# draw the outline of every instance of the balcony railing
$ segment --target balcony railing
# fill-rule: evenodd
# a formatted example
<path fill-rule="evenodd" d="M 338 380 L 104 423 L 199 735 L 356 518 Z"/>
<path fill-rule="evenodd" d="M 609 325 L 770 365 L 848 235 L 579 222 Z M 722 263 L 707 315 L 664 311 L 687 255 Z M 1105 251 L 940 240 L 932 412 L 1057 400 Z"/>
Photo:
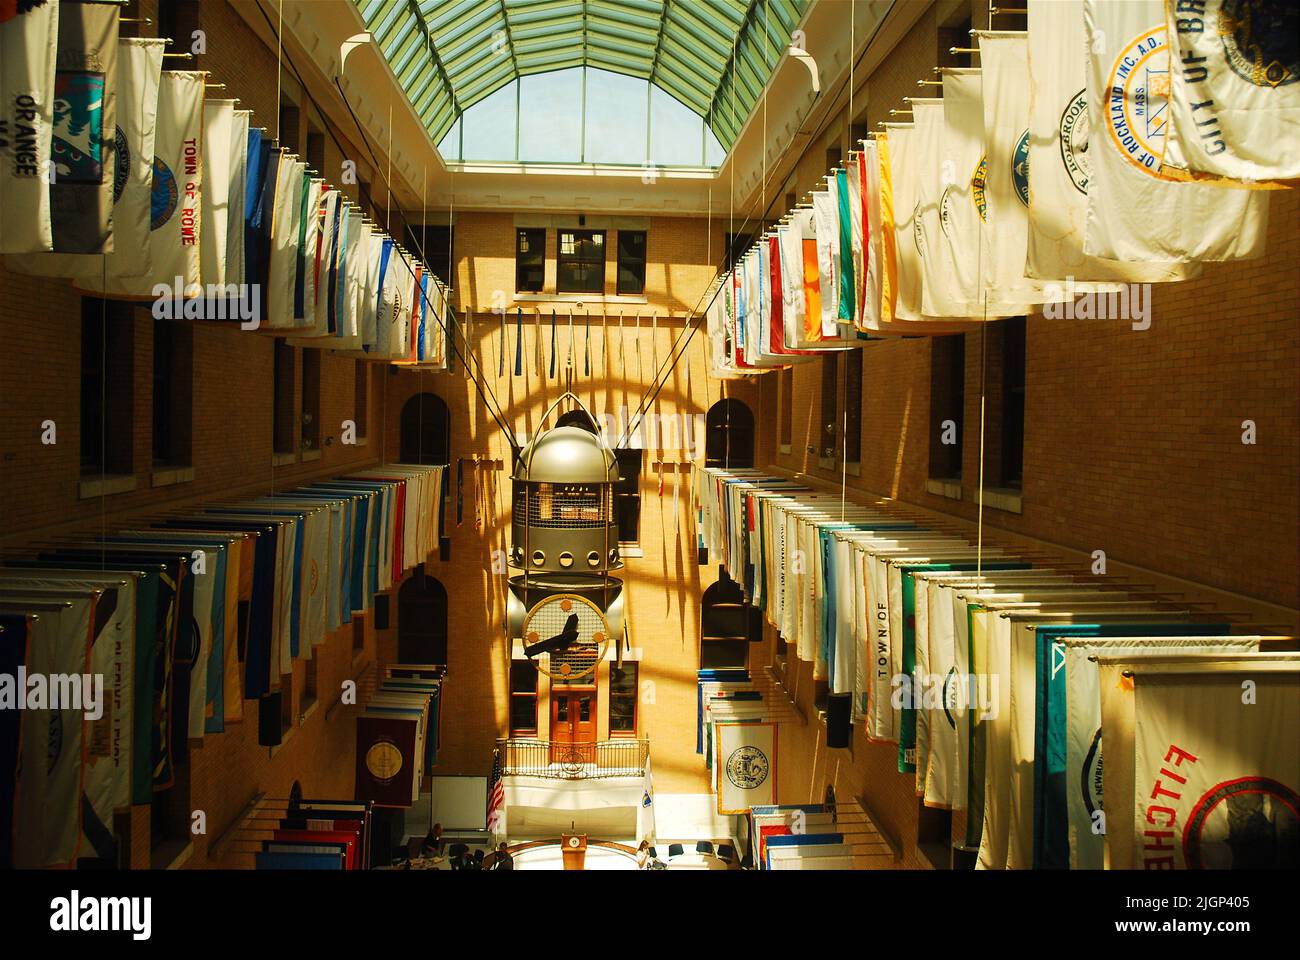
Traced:
<path fill-rule="evenodd" d="M 642 776 L 649 757 L 649 740 L 625 739 L 583 743 L 573 743 L 526 739 L 499 740 L 504 776 L 528 776 L 561 779 L 585 779 Z"/>

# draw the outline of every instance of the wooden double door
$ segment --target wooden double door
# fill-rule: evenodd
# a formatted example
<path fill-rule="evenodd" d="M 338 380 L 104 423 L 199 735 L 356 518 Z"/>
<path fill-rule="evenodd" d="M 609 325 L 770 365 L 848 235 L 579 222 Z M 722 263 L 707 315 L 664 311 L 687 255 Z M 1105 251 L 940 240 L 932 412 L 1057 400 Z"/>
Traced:
<path fill-rule="evenodd" d="M 598 691 L 595 685 L 587 686 L 553 686 L 551 690 L 550 763 L 576 765 L 596 762 L 596 744 L 598 737 Z"/>

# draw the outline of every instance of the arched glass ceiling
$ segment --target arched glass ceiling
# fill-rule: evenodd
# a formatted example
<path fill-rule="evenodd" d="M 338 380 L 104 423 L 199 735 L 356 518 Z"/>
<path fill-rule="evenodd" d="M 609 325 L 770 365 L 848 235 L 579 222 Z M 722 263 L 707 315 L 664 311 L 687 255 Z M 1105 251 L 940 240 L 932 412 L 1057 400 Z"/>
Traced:
<path fill-rule="evenodd" d="M 440 142 L 465 110 L 520 77 L 587 65 L 647 80 L 702 117 L 723 147 L 729 149 L 755 106 L 794 29 L 811 0 L 354 0 L 394 73 L 435 142 Z"/>
<path fill-rule="evenodd" d="M 662 166 L 717 167 L 726 154 L 701 117 L 649 81 L 592 67 L 576 67 L 514 79 L 465 110 L 437 146 L 445 161 L 515 161 L 529 163 L 573 163 L 639 166 L 646 169 Z"/>

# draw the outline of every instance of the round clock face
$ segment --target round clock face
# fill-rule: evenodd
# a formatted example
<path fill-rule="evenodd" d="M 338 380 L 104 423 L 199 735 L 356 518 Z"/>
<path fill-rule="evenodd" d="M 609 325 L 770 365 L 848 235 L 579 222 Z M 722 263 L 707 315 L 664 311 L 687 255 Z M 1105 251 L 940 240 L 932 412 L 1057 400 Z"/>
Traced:
<path fill-rule="evenodd" d="M 594 673 L 608 646 L 609 640 L 609 627 L 601 610 L 587 598 L 571 594 L 558 594 L 540 601 L 527 613 L 521 634 L 525 653 L 541 673 L 561 682 L 578 682 Z"/>
<path fill-rule="evenodd" d="M 402 753 L 392 742 L 380 741 L 372 745 L 368 750 L 365 756 L 365 765 L 372 777 L 381 782 L 385 783 L 392 780 L 400 771 L 403 765 Z"/>
<path fill-rule="evenodd" d="M 575 836 L 571 836 L 568 841 L 569 847 L 575 849 L 580 846 L 580 842 L 579 838 Z"/>

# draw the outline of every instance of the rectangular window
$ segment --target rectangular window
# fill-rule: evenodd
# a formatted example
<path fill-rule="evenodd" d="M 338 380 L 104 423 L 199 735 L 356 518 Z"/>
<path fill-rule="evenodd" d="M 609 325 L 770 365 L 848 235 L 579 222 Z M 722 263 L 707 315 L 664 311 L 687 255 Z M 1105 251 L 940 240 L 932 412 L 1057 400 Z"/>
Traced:
<path fill-rule="evenodd" d="M 303 397 L 301 424 L 301 443 L 303 451 L 320 451 L 320 399 L 321 353 L 320 349 L 304 349 L 302 355 Z"/>
<path fill-rule="evenodd" d="M 545 241 L 546 231 L 542 228 L 520 229 L 516 233 L 516 292 L 541 292 L 544 288 L 545 262 Z"/>
<path fill-rule="evenodd" d="M 929 431 L 929 478 L 945 480 L 960 480 L 962 469 L 962 451 L 965 367 L 965 335 L 958 334 L 931 338 L 931 371 L 930 394 L 931 416 Z"/>
<path fill-rule="evenodd" d="M 273 451 L 278 454 L 290 454 L 295 452 L 295 422 L 297 418 L 294 407 L 296 350 L 277 337 L 274 342 L 273 377 Z"/>
<path fill-rule="evenodd" d="M 538 728 L 537 717 L 538 673 L 532 661 L 512 661 L 510 665 L 510 735 L 536 735 Z"/>
<path fill-rule="evenodd" d="M 793 425 L 793 368 L 785 368 L 779 374 L 779 384 L 781 400 L 780 421 L 780 445 L 783 452 L 789 453 L 792 447 Z"/>
<path fill-rule="evenodd" d="M 620 478 L 615 487 L 615 512 L 618 528 L 618 537 L 620 544 L 639 544 L 640 496 L 640 477 L 643 453 L 641 449 L 622 448 L 614 451 L 619 467 Z"/>
<path fill-rule="evenodd" d="M 610 691 L 609 695 L 610 733 L 612 737 L 623 736 L 636 736 L 638 689 L 638 666 L 636 662 L 625 661 L 622 667 L 610 666 Z"/>
<path fill-rule="evenodd" d="M 84 296 L 81 300 L 82 321 L 80 395 L 81 473 L 85 476 L 102 474 L 129 475 L 133 472 L 133 309 L 128 305 Z"/>
<path fill-rule="evenodd" d="M 821 363 L 821 421 L 820 436 L 817 443 L 820 458 L 824 460 L 834 460 L 836 453 L 838 429 L 838 365 L 840 361 L 836 352 L 829 352 L 823 356 Z"/>
<path fill-rule="evenodd" d="M 727 231 L 724 235 L 724 240 L 726 247 L 726 258 L 724 264 L 724 269 L 730 269 L 735 263 L 748 249 L 752 244 L 755 237 L 752 233 L 733 234 Z"/>
<path fill-rule="evenodd" d="M 702 639 L 700 651 L 700 669 L 744 669 L 748 667 L 748 656 L 750 644 L 746 639 Z"/>
<path fill-rule="evenodd" d="M 154 319 L 152 404 L 153 466 L 158 467 L 188 466 L 191 461 L 192 399 L 192 327 L 163 319 Z"/>
<path fill-rule="evenodd" d="M 1002 321 L 1002 409 L 1001 486 L 1019 490 L 1022 486 L 1025 406 L 1026 317 L 1014 317 Z"/>
<path fill-rule="evenodd" d="M 603 293 L 605 277 L 605 235 L 604 231 L 580 230 L 560 230 L 558 234 L 557 291 L 563 293 Z"/>
<path fill-rule="evenodd" d="M 369 363 L 358 359 L 355 364 L 354 397 L 354 411 L 355 435 L 358 440 L 364 439 L 367 435 L 369 376 Z"/>
<path fill-rule="evenodd" d="M 862 377 L 864 352 L 861 348 L 844 351 L 844 361 L 846 369 L 844 424 L 844 457 L 846 462 L 852 464 L 860 464 L 861 438 Z"/>
<path fill-rule="evenodd" d="M 300 112 L 298 106 L 291 100 L 286 97 L 281 98 L 279 113 L 279 125 L 278 132 L 280 145 L 294 153 L 299 152 L 300 136 Z"/>
<path fill-rule="evenodd" d="M 618 235 L 617 293 L 621 295 L 640 295 L 644 293 L 646 268 L 646 231 L 625 231 L 619 230 Z"/>
<path fill-rule="evenodd" d="M 324 176 L 325 164 L 325 135 L 317 129 L 309 120 L 306 149 L 306 160 L 307 166 L 318 174 Z M 332 180 L 329 176 L 325 180 Z"/>

